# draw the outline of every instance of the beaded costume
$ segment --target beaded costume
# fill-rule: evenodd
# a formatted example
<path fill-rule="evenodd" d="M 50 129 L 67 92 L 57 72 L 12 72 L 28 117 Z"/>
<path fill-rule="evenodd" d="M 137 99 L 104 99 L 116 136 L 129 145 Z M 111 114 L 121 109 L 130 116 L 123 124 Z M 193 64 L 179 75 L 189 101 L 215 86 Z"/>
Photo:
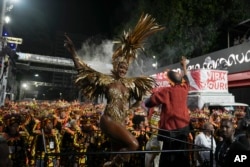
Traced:
<path fill-rule="evenodd" d="M 27 140 L 28 136 L 24 134 L 23 134 L 19 131 L 19 127 L 21 122 L 21 118 L 20 114 L 6 114 L 3 119 L 6 127 L 5 132 L 2 134 L 4 139 L 6 140 L 9 148 L 9 157 L 12 161 L 13 162 L 13 166 L 18 167 L 24 167 L 26 166 L 27 154 L 28 143 Z"/>
<path fill-rule="evenodd" d="M 85 97 L 92 99 L 99 97 L 100 95 L 104 95 L 107 99 L 107 105 L 104 113 L 112 117 L 113 120 L 120 122 L 124 120 L 127 115 L 124 111 L 128 110 L 126 105 L 129 99 L 133 98 L 137 100 L 141 100 L 143 95 L 144 95 L 154 87 L 155 87 L 156 83 L 153 78 L 144 76 L 131 78 L 122 78 L 116 79 L 115 75 L 106 75 L 96 71 L 90 67 L 78 58 L 76 58 L 77 63 L 81 66 L 78 69 L 78 75 L 76 81 L 75 80 L 76 85 L 80 87 L 81 91 Z M 137 49 L 143 49 L 142 45 L 145 39 L 152 34 L 163 29 L 163 27 L 159 26 L 151 16 L 146 14 L 147 15 L 142 15 L 139 21 L 134 30 L 124 33 L 120 41 L 115 42 L 121 45 L 117 48 L 112 57 L 114 70 L 112 72 L 113 74 L 119 63 L 120 62 L 132 63 L 130 62 L 137 57 Z M 111 85 L 116 82 L 120 82 L 128 91 L 122 92 Z M 123 106 L 118 108 L 119 104 L 123 104 Z"/>
<path fill-rule="evenodd" d="M 40 122 L 39 121 L 35 127 L 34 125 L 34 136 L 31 147 L 31 155 L 32 159 L 30 163 L 31 166 L 35 165 L 38 167 L 42 167 L 46 161 L 46 166 L 51 167 L 55 166 L 58 160 L 59 162 L 60 158 L 61 157 L 48 156 L 46 160 L 45 161 L 45 157 L 46 153 L 50 154 L 51 153 L 60 153 L 59 138 L 59 133 L 54 127 L 50 127 L 50 129 L 48 129 L 47 124 L 52 124 L 53 120 L 47 116 L 39 118 Z M 44 134 L 43 132 L 44 129 Z"/>
<path fill-rule="evenodd" d="M 73 154 L 86 152 L 86 148 L 85 143 L 86 145 L 86 135 L 82 133 L 81 129 L 77 128 L 78 129 L 73 129 L 65 127 L 64 130 L 62 137 L 62 141 L 60 150 L 62 154 L 63 153 L 69 153 Z M 86 159 L 85 155 L 81 156 L 70 156 L 66 154 L 66 156 L 63 156 L 61 159 L 60 164 L 61 166 L 70 167 L 74 167 L 74 165 L 78 165 L 82 166 L 86 165 L 85 163 Z"/>

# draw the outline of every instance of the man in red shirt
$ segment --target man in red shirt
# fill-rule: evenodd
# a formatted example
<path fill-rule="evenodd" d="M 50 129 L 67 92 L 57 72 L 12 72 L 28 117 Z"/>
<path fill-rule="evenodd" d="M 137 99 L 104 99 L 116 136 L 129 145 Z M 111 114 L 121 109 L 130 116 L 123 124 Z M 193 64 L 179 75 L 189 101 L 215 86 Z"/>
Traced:
<path fill-rule="evenodd" d="M 156 91 L 152 94 L 150 98 L 145 101 L 145 106 L 150 108 L 152 107 L 161 105 L 161 112 L 159 126 L 159 134 L 158 139 L 163 141 L 163 150 L 185 150 L 188 146 L 186 142 L 188 137 L 190 120 L 189 112 L 187 106 L 187 97 L 190 85 L 187 76 L 187 69 L 186 71 L 187 59 L 184 57 L 182 57 L 181 63 L 183 70 L 184 75 L 178 72 L 170 71 L 167 74 L 171 87 L 166 87 L 160 88 L 160 91 Z M 188 152 L 184 151 L 166 152 L 163 151 L 161 154 L 159 167 L 174 166 L 189 166 L 189 159 Z"/>

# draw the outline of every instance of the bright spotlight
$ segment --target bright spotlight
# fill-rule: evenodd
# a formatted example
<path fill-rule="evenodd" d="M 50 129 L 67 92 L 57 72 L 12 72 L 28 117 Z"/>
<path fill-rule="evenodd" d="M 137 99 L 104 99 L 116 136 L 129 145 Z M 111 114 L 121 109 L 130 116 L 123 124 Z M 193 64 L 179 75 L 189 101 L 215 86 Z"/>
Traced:
<path fill-rule="evenodd" d="M 157 67 L 157 63 L 153 63 L 152 66 L 156 68 Z"/>
<path fill-rule="evenodd" d="M 27 86 L 26 82 L 25 84 L 24 82 L 22 85 L 23 88 L 26 88 Z"/>
<path fill-rule="evenodd" d="M 7 23 L 8 24 L 11 20 L 12 19 L 8 16 L 5 16 L 5 23 Z"/>
<path fill-rule="evenodd" d="M 23 83 L 22 86 L 22 88 L 27 89 L 25 90 L 29 89 L 29 87 L 27 83 Z"/>

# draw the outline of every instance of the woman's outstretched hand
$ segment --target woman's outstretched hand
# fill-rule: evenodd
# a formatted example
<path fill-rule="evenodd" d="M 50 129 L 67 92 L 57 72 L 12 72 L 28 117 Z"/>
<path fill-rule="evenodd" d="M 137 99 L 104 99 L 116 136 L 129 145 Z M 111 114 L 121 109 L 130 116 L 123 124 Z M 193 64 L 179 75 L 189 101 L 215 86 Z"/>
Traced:
<path fill-rule="evenodd" d="M 75 65 L 76 69 L 80 69 L 83 64 L 86 64 L 82 62 L 83 63 L 80 63 L 76 50 L 72 41 L 66 33 L 64 35 L 66 39 L 64 41 L 64 46 L 70 53 L 73 61 Z"/>
<path fill-rule="evenodd" d="M 64 35 L 66 39 L 65 39 L 64 43 L 64 47 L 71 53 L 72 53 L 76 50 L 75 49 L 74 45 L 72 41 L 66 33 Z"/>

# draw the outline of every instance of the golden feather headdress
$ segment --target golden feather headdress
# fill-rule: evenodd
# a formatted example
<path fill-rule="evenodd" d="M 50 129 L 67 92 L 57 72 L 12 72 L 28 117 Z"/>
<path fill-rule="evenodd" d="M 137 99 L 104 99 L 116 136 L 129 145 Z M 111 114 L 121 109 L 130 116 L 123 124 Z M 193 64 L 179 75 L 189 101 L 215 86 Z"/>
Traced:
<path fill-rule="evenodd" d="M 15 123 L 20 124 L 21 122 L 21 115 L 16 113 L 10 113 L 12 114 L 8 114 L 4 115 L 3 120 L 4 124 L 7 126 L 9 126 Z"/>
<path fill-rule="evenodd" d="M 144 42 L 145 39 L 151 35 L 156 32 L 164 29 L 164 27 L 160 25 L 159 25 L 155 22 L 155 18 L 148 14 L 142 14 L 137 24 L 134 29 L 134 30 L 126 32 L 124 32 L 119 41 L 115 41 L 113 42 L 119 44 L 119 46 L 114 52 L 112 58 L 112 63 L 115 70 L 120 61 L 121 62 L 125 62 L 129 65 L 137 56 L 137 50 L 140 49 L 144 50 L 143 46 Z"/>

